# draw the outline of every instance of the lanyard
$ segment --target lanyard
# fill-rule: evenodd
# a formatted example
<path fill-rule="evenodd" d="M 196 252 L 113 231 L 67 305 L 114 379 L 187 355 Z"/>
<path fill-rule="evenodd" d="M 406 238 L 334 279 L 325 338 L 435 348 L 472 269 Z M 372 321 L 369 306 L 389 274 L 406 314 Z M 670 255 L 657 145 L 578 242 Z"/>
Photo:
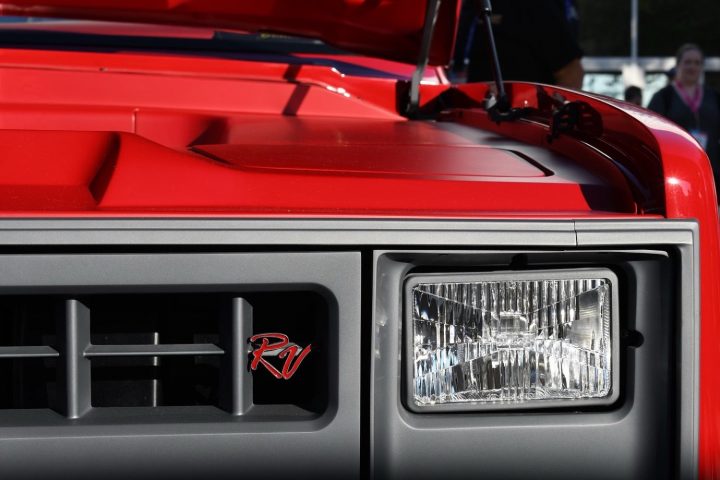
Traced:
<path fill-rule="evenodd" d="M 703 97 L 703 89 L 701 85 L 698 85 L 695 91 L 695 94 L 691 97 L 689 94 L 680 83 L 676 81 L 674 85 L 678 94 L 691 111 L 697 117 Z"/>

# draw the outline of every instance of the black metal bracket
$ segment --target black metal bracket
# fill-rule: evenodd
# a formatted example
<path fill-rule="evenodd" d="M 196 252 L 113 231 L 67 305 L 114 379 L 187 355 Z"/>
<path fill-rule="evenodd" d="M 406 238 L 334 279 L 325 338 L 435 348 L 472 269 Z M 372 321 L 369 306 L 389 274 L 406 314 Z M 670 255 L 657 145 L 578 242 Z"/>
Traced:
<path fill-rule="evenodd" d="M 411 79 L 408 97 L 404 112 L 407 117 L 411 118 L 416 117 L 419 111 L 420 101 L 420 85 L 424 75 L 424 71 L 427 66 L 434 32 L 442 0 L 428 0 L 419 56 L 416 67 Z"/>
<path fill-rule="evenodd" d="M 504 84 L 492 27 L 492 6 L 490 0 L 479 0 L 480 5 L 479 8 L 486 32 L 492 63 L 493 76 L 495 81 L 496 93 L 496 100 L 488 109 L 495 107 L 501 110 L 507 110 L 510 106 Z"/>
<path fill-rule="evenodd" d="M 479 4 L 479 9 L 487 36 L 489 51 L 492 61 L 492 69 L 495 82 L 495 92 L 487 98 L 485 108 L 492 120 L 497 123 L 516 120 L 524 116 L 528 113 L 527 109 L 511 108 L 511 102 L 506 91 L 503 79 L 492 27 L 492 6 L 490 0 L 477 0 Z"/>

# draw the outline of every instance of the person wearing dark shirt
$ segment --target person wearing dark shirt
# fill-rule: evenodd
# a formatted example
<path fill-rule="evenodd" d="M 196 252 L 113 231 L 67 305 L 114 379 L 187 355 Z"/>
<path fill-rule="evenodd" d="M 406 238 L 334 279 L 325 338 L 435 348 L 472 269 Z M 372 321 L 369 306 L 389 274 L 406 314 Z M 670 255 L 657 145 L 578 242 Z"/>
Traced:
<path fill-rule="evenodd" d="M 676 72 L 674 80 L 667 86 L 655 93 L 650 102 L 648 108 L 670 119 L 689 132 L 705 150 L 711 162 L 715 179 L 716 185 L 720 185 L 720 110 L 720 98 L 715 90 L 702 84 L 704 57 L 702 50 L 695 44 L 684 44 L 678 51 L 676 57 Z"/>
<path fill-rule="evenodd" d="M 556 0 L 494 0 L 492 4 L 493 8 L 492 21 L 496 44 L 503 76 L 505 80 L 528 81 L 562 86 L 577 89 L 581 89 L 584 72 L 581 63 L 582 51 L 575 40 L 565 15 Z M 468 81 L 493 81 L 491 61 L 485 28 L 478 24 L 474 32 L 473 44 L 470 50 L 468 73 Z"/>
<path fill-rule="evenodd" d="M 643 97 L 641 88 L 636 86 L 630 86 L 625 89 L 624 94 L 624 100 L 627 102 L 632 103 L 639 106 L 642 106 L 642 97 Z"/>

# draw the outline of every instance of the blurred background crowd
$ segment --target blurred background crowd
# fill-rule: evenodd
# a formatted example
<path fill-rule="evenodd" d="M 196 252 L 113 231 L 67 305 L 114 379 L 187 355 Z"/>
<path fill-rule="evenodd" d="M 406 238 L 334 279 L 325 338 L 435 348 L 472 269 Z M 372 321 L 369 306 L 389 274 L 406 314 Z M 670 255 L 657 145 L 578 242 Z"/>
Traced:
<path fill-rule="evenodd" d="M 717 92 L 720 85 L 720 0 L 493 0 L 491 21 L 504 81 L 518 80 L 557 85 L 615 97 L 650 109 L 672 120 L 690 133 L 706 151 L 713 167 L 716 185 L 720 185 L 720 96 Z M 453 62 L 449 72 L 454 82 L 494 80 L 486 28 L 481 20 L 483 1 L 464 0 Z"/>
<path fill-rule="evenodd" d="M 642 106 L 647 106 L 655 93 L 668 84 L 669 76 L 674 73 L 676 51 L 685 43 L 695 43 L 704 51 L 703 78 L 705 84 L 720 91 L 720 1 L 715 0 L 492 0 L 495 35 L 503 35 L 504 28 L 509 32 L 504 34 L 530 38 L 527 49 L 535 52 L 545 44 L 563 50 L 575 48 L 580 48 L 584 73 L 581 84 L 583 90 L 623 99 L 628 86 L 642 91 Z M 465 0 L 453 71 L 457 80 L 464 82 L 467 64 L 474 53 L 484 56 L 484 45 L 479 48 L 473 41 L 473 34 L 477 34 L 476 26 L 472 19 L 476 13 L 474 0 Z M 509 10 L 515 18 L 507 22 L 502 13 Z M 556 18 L 561 18 L 565 26 L 558 26 Z M 503 64 L 512 61 L 501 54 Z M 512 75 L 505 74 L 506 79 L 511 80 Z M 552 12 L 538 15 L 537 11 Z M 503 24 L 514 24 L 506 29 Z M 504 72 L 510 66 L 503 65 Z"/>

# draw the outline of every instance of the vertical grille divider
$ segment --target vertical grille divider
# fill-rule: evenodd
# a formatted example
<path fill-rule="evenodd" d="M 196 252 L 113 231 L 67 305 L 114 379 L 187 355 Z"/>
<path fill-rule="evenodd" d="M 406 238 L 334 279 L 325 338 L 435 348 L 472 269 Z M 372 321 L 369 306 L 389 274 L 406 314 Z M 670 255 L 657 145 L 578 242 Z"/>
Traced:
<path fill-rule="evenodd" d="M 246 414 L 252 405 L 253 394 L 252 389 L 252 378 L 246 367 L 248 355 L 247 346 L 247 341 L 252 335 L 252 307 L 244 298 L 233 298 L 232 305 L 232 313 L 230 322 L 222 322 L 220 329 L 220 344 L 225 353 L 222 359 L 221 372 L 220 407 L 235 416 Z"/>
<path fill-rule="evenodd" d="M 90 360 L 85 357 L 85 351 L 90 344 L 90 310 L 83 304 L 74 298 L 64 301 L 64 313 L 58 316 L 58 349 L 60 353 L 58 368 L 58 402 L 57 409 L 70 419 L 76 419 L 88 412 L 91 408 L 91 379 Z"/>

